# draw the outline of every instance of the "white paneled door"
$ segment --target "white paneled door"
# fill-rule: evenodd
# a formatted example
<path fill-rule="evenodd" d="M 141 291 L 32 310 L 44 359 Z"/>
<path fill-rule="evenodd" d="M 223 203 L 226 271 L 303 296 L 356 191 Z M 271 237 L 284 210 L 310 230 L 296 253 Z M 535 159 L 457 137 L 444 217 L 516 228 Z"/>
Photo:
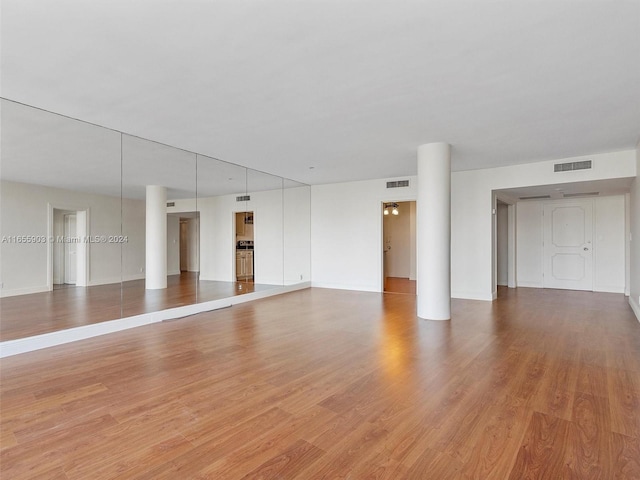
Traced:
<path fill-rule="evenodd" d="M 561 203 L 544 205 L 544 288 L 550 288 L 593 291 L 593 199 L 582 199 L 573 201 L 565 201 Z"/>

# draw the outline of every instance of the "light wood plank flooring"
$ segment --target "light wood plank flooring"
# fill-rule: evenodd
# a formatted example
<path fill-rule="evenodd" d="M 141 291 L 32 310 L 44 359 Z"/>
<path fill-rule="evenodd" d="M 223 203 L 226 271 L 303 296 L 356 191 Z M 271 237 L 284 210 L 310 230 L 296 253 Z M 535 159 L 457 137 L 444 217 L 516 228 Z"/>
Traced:
<path fill-rule="evenodd" d="M 416 287 L 417 285 L 415 280 L 411 280 L 407 278 L 393 277 L 386 277 L 385 280 L 384 291 L 388 293 L 402 293 L 416 295 Z"/>
<path fill-rule="evenodd" d="M 145 280 L 137 280 L 120 283 L 87 287 L 57 286 L 54 291 L 4 298 L 0 300 L 0 340 L 5 341 L 67 329 L 187 305 L 225 298 L 268 289 L 275 286 L 241 282 L 199 281 L 195 273 L 184 272 L 179 275 L 167 276 L 167 288 L 159 290 L 145 290 Z"/>
<path fill-rule="evenodd" d="M 433 479 L 640 479 L 640 326 L 622 295 L 530 289 L 500 290 L 497 302 L 453 301 L 453 319 L 449 322 L 426 321 L 415 318 L 415 296 L 309 289 L 178 320 L 148 326 L 4 359 L 1 366 L 1 479 Z"/>

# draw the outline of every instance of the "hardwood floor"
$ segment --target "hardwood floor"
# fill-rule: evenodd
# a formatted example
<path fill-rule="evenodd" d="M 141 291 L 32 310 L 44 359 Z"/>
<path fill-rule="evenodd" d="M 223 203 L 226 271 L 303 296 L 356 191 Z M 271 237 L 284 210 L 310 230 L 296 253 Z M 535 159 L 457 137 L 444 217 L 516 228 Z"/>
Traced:
<path fill-rule="evenodd" d="M 388 293 L 402 293 L 416 295 L 416 281 L 407 278 L 391 277 L 386 277 L 385 280 L 384 291 Z"/>
<path fill-rule="evenodd" d="M 123 283 L 86 287 L 64 286 L 55 288 L 54 291 L 4 298 L 0 300 L 0 340 L 5 341 L 87 325 L 185 305 L 220 299 L 272 288 L 272 285 L 255 284 L 251 282 L 226 282 L 198 280 L 196 274 L 184 272 L 179 275 L 167 276 L 167 289 L 157 290 L 145 290 L 145 280 L 128 281 Z"/>
<path fill-rule="evenodd" d="M 415 296 L 315 289 L 304 290 L 169 322 L 152 325 L 3 359 L 1 373 L 1 426 L 0 477 L 4 479 L 393 479 L 640 479 L 640 325 L 622 295 L 518 288 L 500 291 L 497 302 L 453 301 L 451 322 L 426 321 L 415 318 Z"/>

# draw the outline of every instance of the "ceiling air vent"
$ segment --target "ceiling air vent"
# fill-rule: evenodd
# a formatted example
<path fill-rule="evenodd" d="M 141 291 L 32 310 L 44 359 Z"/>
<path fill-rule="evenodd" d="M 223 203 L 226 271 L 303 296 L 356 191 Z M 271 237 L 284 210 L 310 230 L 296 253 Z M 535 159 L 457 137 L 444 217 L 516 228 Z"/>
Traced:
<path fill-rule="evenodd" d="M 391 188 L 408 187 L 409 185 L 409 180 L 402 180 L 398 181 L 388 181 L 386 184 L 386 188 Z"/>
<path fill-rule="evenodd" d="M 599 195 L 599 192 L 588 192 L 584 193 L 567 193 L 563 194 L 563 197 L 566 198 L 576 197 L 591 196 L 595 196 Z"/>
<path fill-rule="evenodd" d="M 167 207 L 175 207 L 175 202 L 167 202 Z"/>
<path fill-rule="evenodd" d="M 520 200 L 524 200 L 543 199 L 549 199 L 551 198 L 550 195 L 539 195 L 537 196 L 531 196 L 519 197 Z"/>
<path fill-rule="evenodd" d="M 561 172 L 577 170 L 588 169 L 592 169 L 592 163 L 591 159 L 586 161 L 572 162 L 558 164 L 554 164 L 554 172 Z"/>
<path fill-rule="evenodd" d="M 236 197 L 236 201 L 239 202 L 250 201 L 250 196 L 248 195 L 244 195 L 246 196 L 238 196 Z"/>

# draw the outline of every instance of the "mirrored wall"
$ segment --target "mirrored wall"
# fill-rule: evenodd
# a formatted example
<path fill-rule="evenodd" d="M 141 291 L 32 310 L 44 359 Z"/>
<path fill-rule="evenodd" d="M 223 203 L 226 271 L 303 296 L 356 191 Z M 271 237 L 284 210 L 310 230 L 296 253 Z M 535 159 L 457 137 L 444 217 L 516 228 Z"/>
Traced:
<path fill-rule="evenodd" d="M 1 107 L 2 127 L 0 175 L 0 292 L 0 341 L 5 341 L 306 282 L 310 282 L 310 187 L 304 184 L 2 99 Z M 165 269 L 166 287 L 149 286 L 149 279 L 160 262 Z M 162 191 L 161 223 L 158 227 L 158 209 L 152 218 L 150 192 Z"/>

